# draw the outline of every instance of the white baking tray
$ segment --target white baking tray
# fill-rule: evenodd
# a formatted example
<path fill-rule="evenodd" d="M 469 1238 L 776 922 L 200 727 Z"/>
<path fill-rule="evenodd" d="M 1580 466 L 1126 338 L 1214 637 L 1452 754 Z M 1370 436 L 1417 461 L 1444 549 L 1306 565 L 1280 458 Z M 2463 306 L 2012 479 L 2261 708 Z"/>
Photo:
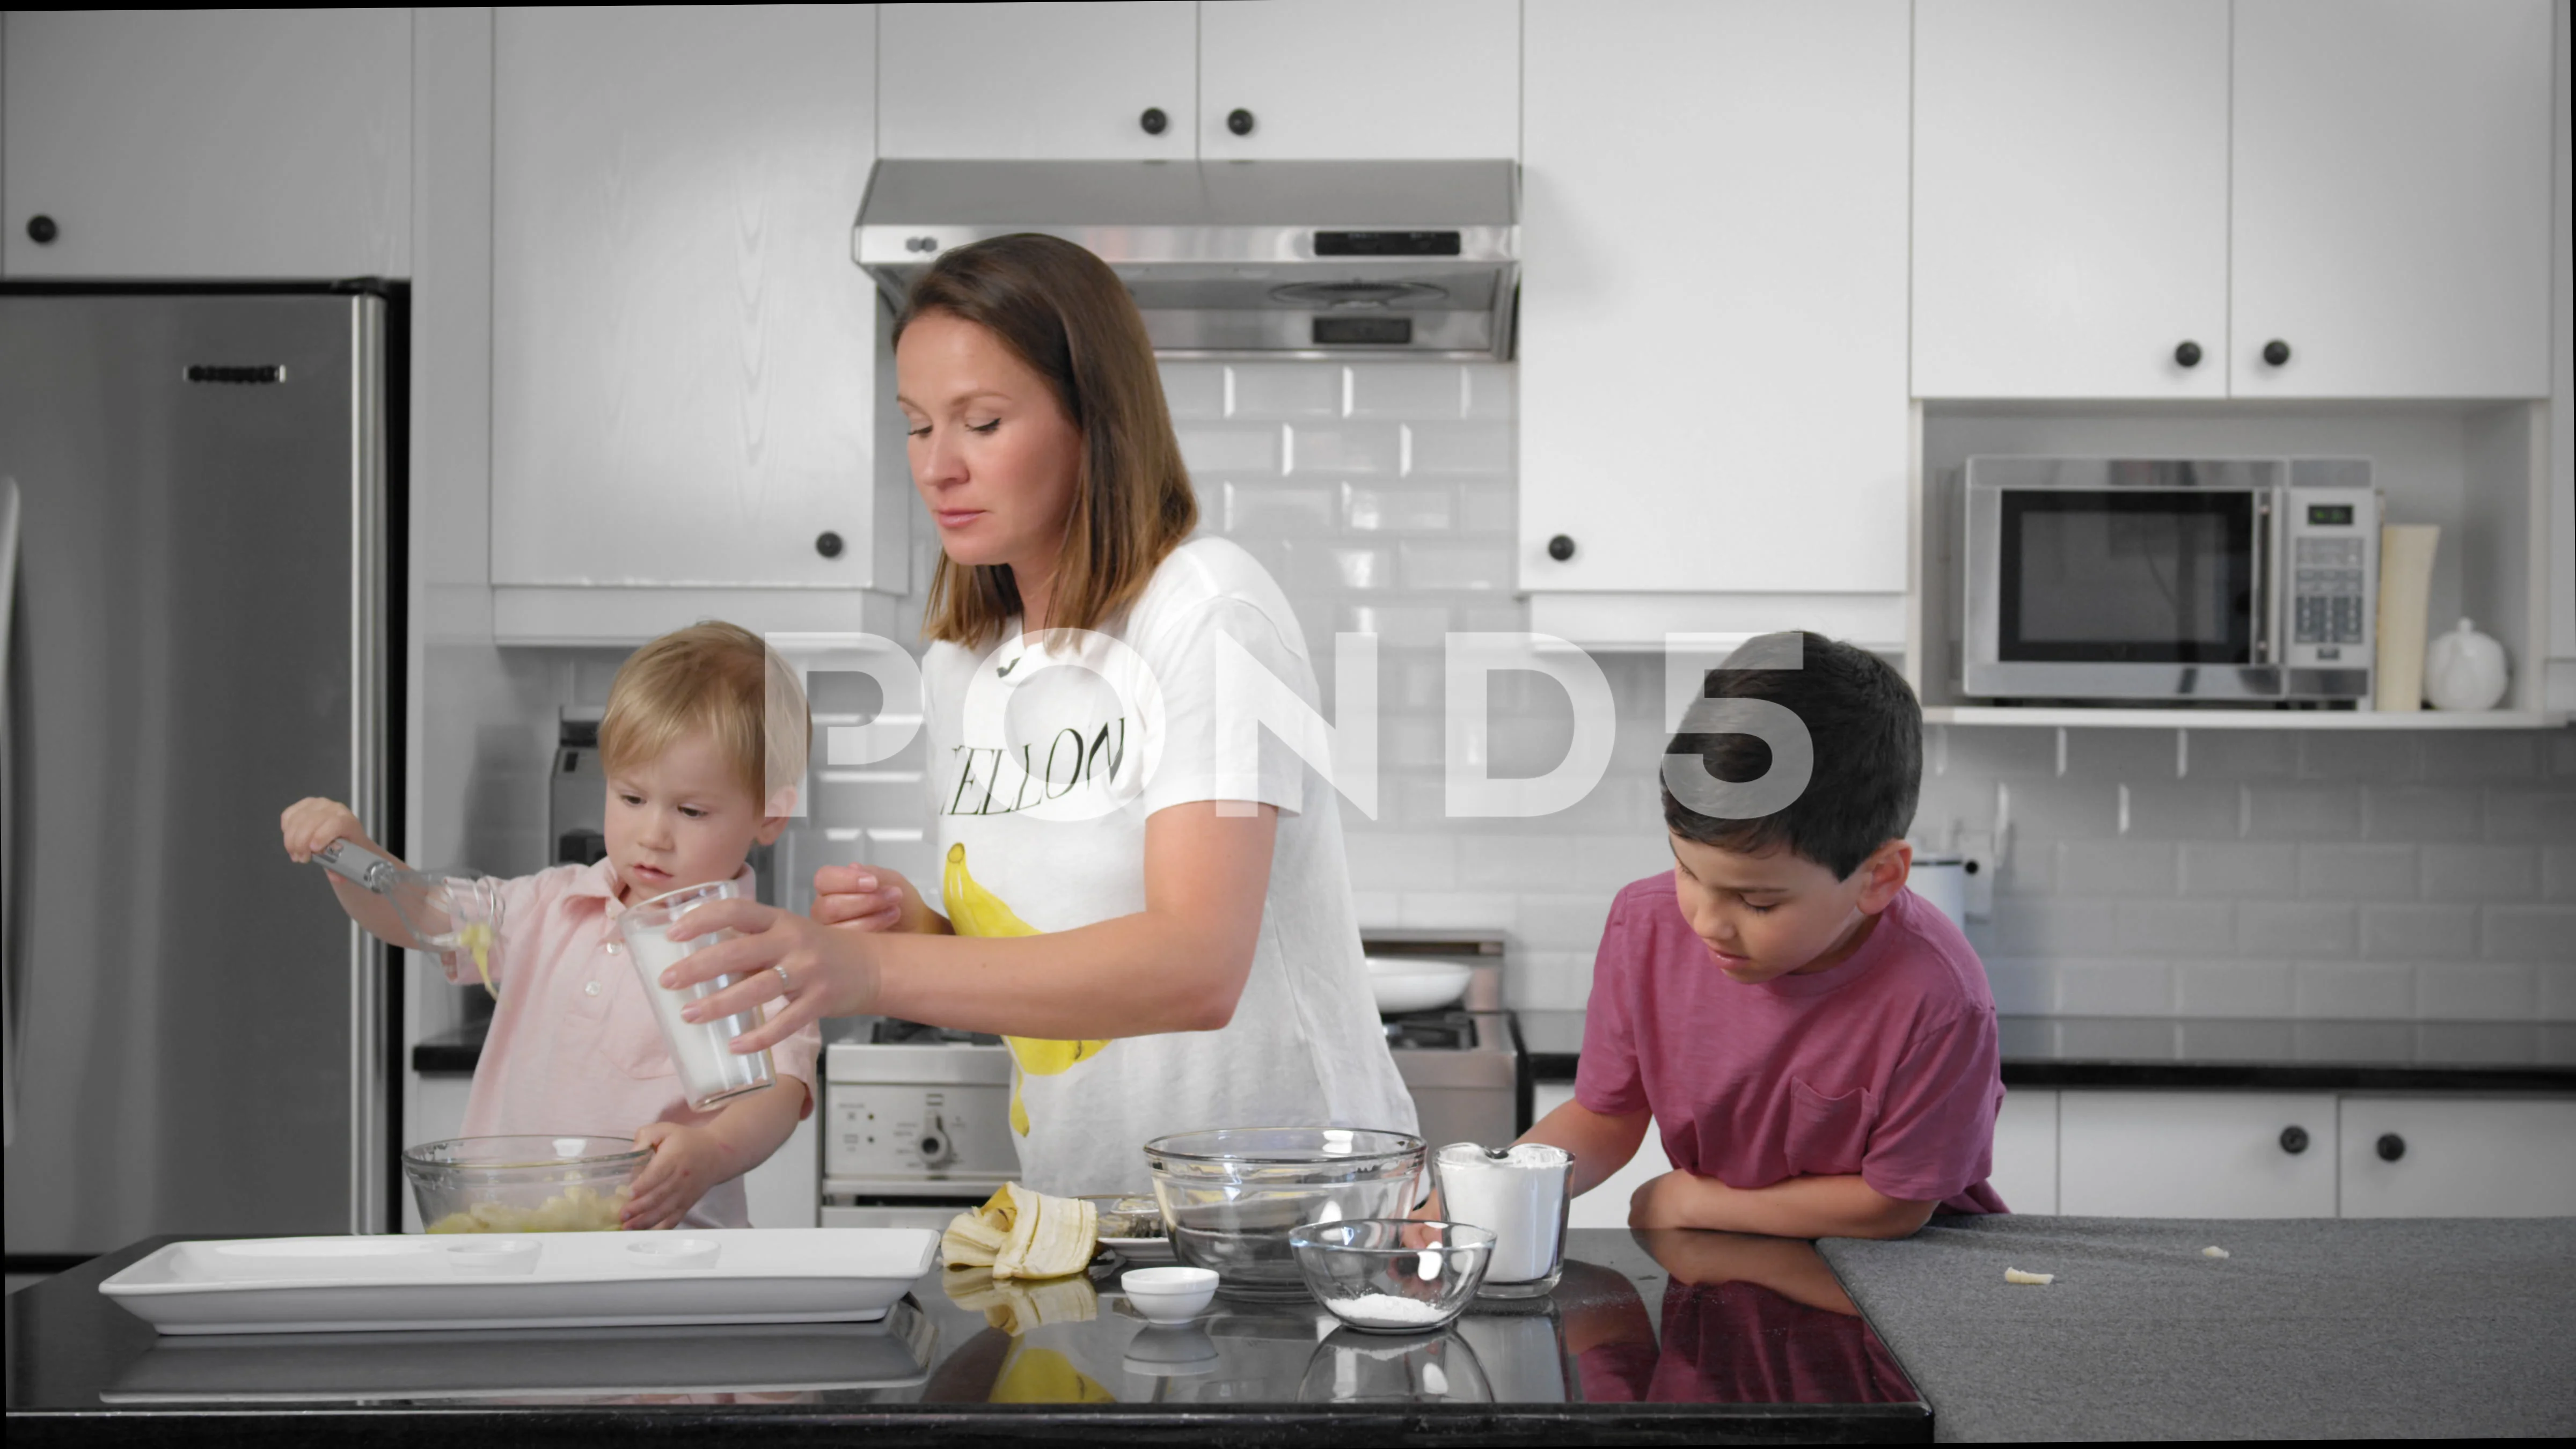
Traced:
<path fill-rule="evenodd" d="M 868 1228 L 293 1238 L 182 1242 L 166 1246 L 107 1279 L 99 1290 L 167 1335 L 843 1322 L 879 1319 L 933 1263 L 939 1236 L 930 1230 Z"/>

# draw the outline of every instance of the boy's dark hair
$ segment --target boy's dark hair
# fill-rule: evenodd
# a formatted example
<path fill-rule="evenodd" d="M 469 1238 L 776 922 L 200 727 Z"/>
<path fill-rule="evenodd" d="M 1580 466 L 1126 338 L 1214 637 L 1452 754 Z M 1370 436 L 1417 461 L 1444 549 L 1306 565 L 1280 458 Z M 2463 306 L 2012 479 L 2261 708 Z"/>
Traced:
<path fill-rule="evenodd" d="M 1705 676 L 1704 697 L 1759 699 L 1785 707 L 1805 724 L 1813 747 L 1813 774 L 1798 799 L 1768 815 L 1744 819 L 1715 818 L 1693 810 L 1663 788 L 1664 817 L 1672 832 L 1690 841 L 1753 855 L 1781 844 L 1846 880 L 1873 851 L 1909 828 L 1919 795 L 1923 728 L 1918 700 L 1897 671 L 1873 653 L 1810 632 L 1757 639 Z M 1682 733 L 1672 737 L 1667 753 L 1698 756 L 1715 780 L 1738 782 L 1758 780 L 1772 769 L 1771 747 L 1756 735 Z M 1730 668 L 1738 657 L 1779 658 L 1792 637 L 1803 647 L 1802 668 Z"/>

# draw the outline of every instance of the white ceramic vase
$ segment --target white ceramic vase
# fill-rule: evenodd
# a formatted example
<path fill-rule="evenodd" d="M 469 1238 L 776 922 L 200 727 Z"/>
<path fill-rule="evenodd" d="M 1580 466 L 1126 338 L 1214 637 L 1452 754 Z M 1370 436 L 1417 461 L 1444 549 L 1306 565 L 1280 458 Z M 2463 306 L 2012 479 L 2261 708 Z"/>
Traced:
<path fill-rule="evenodd" d="M 2510 670 L 2504 647 L 2495 639 L 2475 630 L 2472 620 L 2462 619 L 2455 630 L 2434 639 L 2427 650 L 2423 676 L 2425 699 L 2436 709 L 2447 711 L 2478 711 L 2494 708 L 2504 697 L 2510 681 Z"/>

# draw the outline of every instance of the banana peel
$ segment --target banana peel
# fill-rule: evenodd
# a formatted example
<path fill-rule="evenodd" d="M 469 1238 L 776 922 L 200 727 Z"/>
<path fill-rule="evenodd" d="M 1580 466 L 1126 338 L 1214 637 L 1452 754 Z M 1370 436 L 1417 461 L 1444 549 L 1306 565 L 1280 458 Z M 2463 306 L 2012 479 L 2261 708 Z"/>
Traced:
<path fill-rule="evenodd" d="M 943 876 L 943 896 L 952 928 L 961 936 L 988 938 L 1042 934 L 1017 916 L 1007 903 L 974 880 L 968 868 L 966 847 L 960 842 L 948 850 Z M 1009 1118 L 1015 1133 L 1027 1137 L 1031 1126 L 1019 1086 L 1024 1075 L 1057 1075 L 1106 1049 L 1110 1040 L 1065 1041 L 1005 1036 L 1015 1067 Z"/>
<path fill-rule="evenodd" d="M 984 1268 L 997 1280 L 1059 1278 L 1085 1270 L 1098 1248 L 1098 1205 L 1086 1200 L 1045 1196 L 1017 1183 L 1005 1183 L 981 1208 L 957 1215 L 942 1236 L 943 1259 L 951 1269 Z"/>

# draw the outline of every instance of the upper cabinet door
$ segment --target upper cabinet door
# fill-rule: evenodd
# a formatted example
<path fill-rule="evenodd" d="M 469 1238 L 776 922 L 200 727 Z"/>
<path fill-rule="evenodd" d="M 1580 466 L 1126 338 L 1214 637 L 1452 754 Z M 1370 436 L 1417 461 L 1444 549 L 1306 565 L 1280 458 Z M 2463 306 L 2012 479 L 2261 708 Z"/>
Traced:
<path fill-rule="evenodd" d="M 887 157 L 1023 159 L 1187 159 L 1196 155 L 1198 7 L 1169 0 L 1123 3 L 890 4 L 882 7 L 879 76 L 880 151 Z"/>
<path fill-rule="evenodd" d="M 1914 49 L 1913 393 L 1925 397 L 2222 398 L 2228 385 L 2228 0 L 1917 0 Z"/>
<path fill-rule="evenodd" d="M 492 581 L 497 585 L 867 586 L 871 584 L 874 289 L 849 257 L 849 235 L 873 158 L 873 17 L 868 6 L 778 6 L 747 19 L 743 8 L 509 9 L 497 13 L 494 96 Z"/>
<path fill-rule="evenodd" d="M 1906 586 L 1909 7 L 1905 0 L 1621 0 L 1530 0 L 1527 10 L 1521 377 L 1521 586 L 1532 590 L 1850 592 L 1901 593 Z"/>
<path fill-rule="evenodd" d="M 16 278 L 323 280 L 357 276 L 406 277 L 410 272 L 411 12 L 405 9 L 15 12 L 5 16 L 5 120 L 0 179 L 5 179 L 5 271 Z"/>
<path fill-rule="evenodd" d="M 2236 0 L 2234 69 L 2232 384 L 2239 397 L 2535 397 L 2549 392 L 2552 5 L 2544 0 Z"/>
<path fill-rule="evenodd" d="M 1208 159 L 1510 159 L 1520 154 L 1520 7 L 1512 0 L 1297 0 L 1208 0 L 1200 6 L 1199 154 Z"/>

